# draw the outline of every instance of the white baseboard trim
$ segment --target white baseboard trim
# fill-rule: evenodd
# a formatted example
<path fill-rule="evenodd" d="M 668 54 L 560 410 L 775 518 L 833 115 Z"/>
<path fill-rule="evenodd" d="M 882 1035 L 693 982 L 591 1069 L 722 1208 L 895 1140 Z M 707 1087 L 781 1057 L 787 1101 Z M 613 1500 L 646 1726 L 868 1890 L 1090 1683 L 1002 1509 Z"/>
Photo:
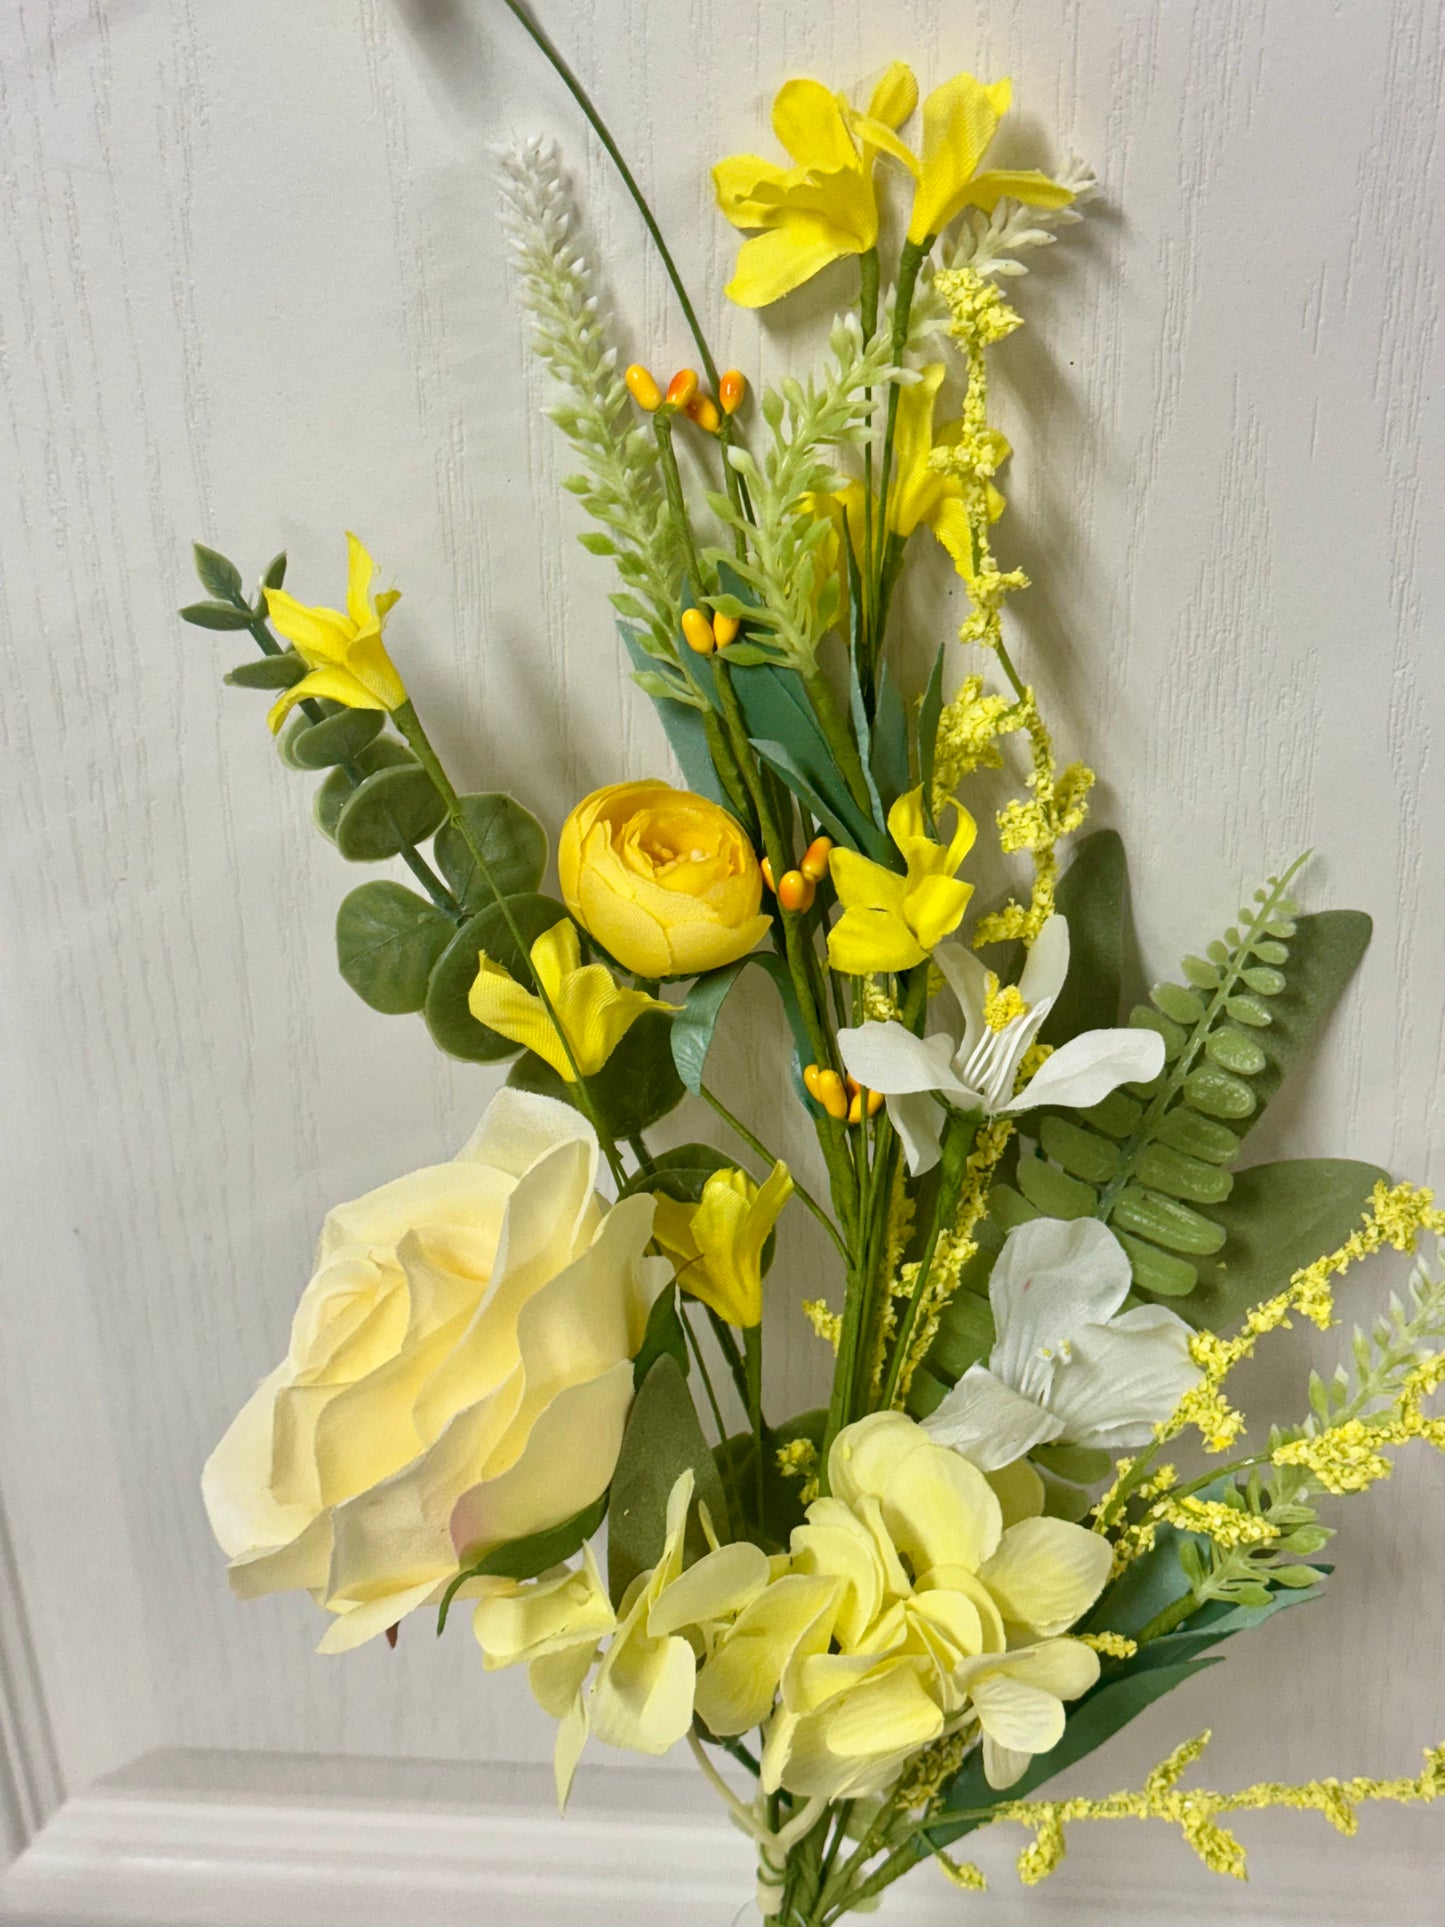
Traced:
<path fill-rule="evenodd" d="M 63 1792 L 44 1695 L 7 1520 L 0 1504 L 0 1866 L 22 1850 L 61 1803 Z"/>
<path fill-rule="evenodd" d="M 12 1927 L 455 1927 L 731 1927 L 752 1885 L 748 1843 L 722 1820 L 696 1776 L 663 1768 L 594 1773 L 564 1823 L 555 1814 L 545 1769 L 171 1752 L 154 1754 L 65 1804 L 0 1882 L 0 1920 Z M 886 1898 L 884 1916 L 921 1927 L 959 1927 L 964 1916 L 988 1927 L 1151 1927 L 1175 1917 L 1272 1927 L 1439 1927 L 1439 1831 L 1422 1817 L 1403 1854 L 1382 1841 L 1339 1842 L 1316 1820 L 1303 1837 L 1279 1831 L 1257 1849 L 1255 1881 L 1247 1888 L 1207 1874 L 1165 1830 L 1096 1829 L 1072 1850 L 1068 1866 L 1041 1889 L 1021 1890 L 1010 1867 L 1022 1837 L 1014 1830 L 975 1854 L 991 1877 L 987 1898 L 961 1896 L 924 1868 Z"/>

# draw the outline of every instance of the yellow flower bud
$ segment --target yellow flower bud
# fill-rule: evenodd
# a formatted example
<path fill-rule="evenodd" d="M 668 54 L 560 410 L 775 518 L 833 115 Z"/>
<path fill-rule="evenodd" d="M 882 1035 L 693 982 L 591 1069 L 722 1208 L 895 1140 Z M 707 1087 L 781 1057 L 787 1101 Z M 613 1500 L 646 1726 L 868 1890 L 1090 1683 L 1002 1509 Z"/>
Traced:
<path fill-rule="evenodd" d="M 765 855 L 761 861 L 760 868 L 763 879 L 769 891 L 776 892 L 776 885 L 771 866 L 770 860 Z"/>
<path fill-rule="evenodd" d="M 778 901 L 786 911 L 797 913 L 805 912 L 811 907 L 817 887 L 805 877 L 801 871 L 794 869 L 786 872 L 779 882 L 777 888 Z"/>
<path fill-rule="evenodd" d="M 849 1102 L 842 1079 L 836 1071 L 813 1064 L 803 1070 L 803 1082 L 809 1094 L 829 1116 L 840 1122 L 847 1117 Z"/>
<path fill-rule="evenodd" d="M 707 433 L 716 434 L 721 426 L 721 417 L 717 405 L 711 397 L 706 395 L 698 395 L 686 404 L 685 411 L 689 418 Z"/>
<path fill-rule="evenodd" d="M 748 382 L 742 372 L 736 369 L 730 369 L 721 376 L 719 384 L 719 399 L 723 412 L 729 416 L 734 414 L 746 396 Z"/>
<path fill-rule="evenodd" d="M 662 393 L 655 379 L 647 368 L 640 364 L 632 364 L 625 371 L 624 380 L 637 405 L 646 412 L 652 413 L 660 406 L 663 399 Z"/>
<path fill-rule="evenodd" d="M 771 919 L 761 912 L 762 876 L 755 854 L 736 818 L 711 801 L 656 780 L 610 785 L 585 798 L 567 818 L 560 835 L 557 860 L 562 898 L 578 922 L 625 968 L 646 979 L 696 975 L 740 959 L 767 934 Z"/>
<path fill-rule="evenodd" d="M 681 621 L 685 642 L 695 653 L 706 656 L 712 654 L 716 647 L 716 638 L 713 626 L 704 610 L 693 606 L 683 612 Z"/>
<path fill-rule="evenodd" d="M 693 369 L 684 369 L 677 372 L 670 381 L 666 394 L 666 401 L 676 409 L 686 409 L 698 394 L 698 377 Z"/>
<path fill-rule="evenodd" d="M 719 613 L 713 616 L 713 628 L 718 647 L 725 647 L 734 641 L 741 627 L 741 622 L 738 618 Z"/>
<path fill-rule="evenodd" d="M 800 865 L 803 875 L 815 883 L 822 880 L 828 873 L 829 857 L 834 846 L 832 840 L 826 836 L 819 836 L 808 846 Z"/>

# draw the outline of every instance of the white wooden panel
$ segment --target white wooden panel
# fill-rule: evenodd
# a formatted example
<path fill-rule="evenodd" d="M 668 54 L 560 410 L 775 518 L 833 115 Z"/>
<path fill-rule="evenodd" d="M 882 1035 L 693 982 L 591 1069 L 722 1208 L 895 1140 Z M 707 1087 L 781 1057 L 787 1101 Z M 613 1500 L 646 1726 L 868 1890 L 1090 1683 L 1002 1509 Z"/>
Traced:
<path fill-rule="evenodd" d="M 348 876 L 307 825 L 304 788 L 268 750 L 257 700 L 219 687 L 227 645 L 174 624 L 195 533 L 257 566 L 283 541 L 304 594 L 331 594 L 344 526 L 359 527 L 408 593 L 394 629 L 409 678 L 460 780 L 508 785 L 551 820 L 596 782 L 661 767 L 660 732 L 617 666 L 602 565 L 581 554 L 495 227 L 483 145 L 514 130 L 559 132 L 577 162 L 593 230 L 625 301 L 624 347 L 670 367 L 687 345 L 632 215 L 513 25 L 489 1 L 13 0 L 0 17 L 0 775 L 5 1319 L 0 1475 L 62 1770 L 73 1789 L 157 1744 L 539 1762 L 551 1738 L 517 1681 L 482 1680 L 463 1626 L 439 1648 L 423 1628 L 344 1661 L 314 1659 L 315 1614 L 295 1600 L 234 1607 L 204 1528 L 196 1468 L 247 1388 L 276 1356 L 325 1206 L 457 1143 L 495 1079 L 436 1059 L 417 1021 L 375 1018 L 333 976 L 329 926 Z M 1320 1064 L 1274 1108 L 1259 1152 L 1349 1150 L 1416 1175 L 1443 1171 L 1445 704 L 1438 631 L 1445 602 L 1441 110 L 1445 31 L 1435 0 L 1352 0 L 1300 10 L 1228 0 L 1003 0 L 989 8 L 846 0 L 807 7 L 542 1 L 650 184 L 704 312 L 718 315 L 731 245 L 710 211 L 705 162 L 767 141 L 766 103 L 790 71 L 851 82 L 901 52 L 935 80 L 962 63 L 1017 79 L 1016 157 L 1082 150 L 1101 170 L 1108 201 L 1019 288 L 1029 326 L 998 355 L 1002 410 L 1017 445 L 1004 547 L 1036 580 L 1018 606 L 1019 651 L 1071 751 L 1102 768 L 1099 816 L 1129 832 L 1144 962 L 1162 970 L 1232 916 L 1238 890 L 1310 843 L 1314 897 L 1373 910 L 1378 941 Z M 1368 1508 L 1341 1511 L 1340 1576 L 1284 1650 L 1256 1640 L 1152 1738 L 1211 1721 L 1215 1776 L 1409 1768 L 1445 1722 L 1432 1619 L 1445 1586 L 1438 1465 L 1410 1464 Z M 778 369 L 847 289 L 841 276 L 763 320 L 721 312 L 720 351 L 754 373 Z M 774 1319 L 775 1396 L 808 1403 L 824 1361 L 791 1308 Z M 732 1096 L 767 1113 L 780 1099 L 774 1043 L 739 1027 Z M 779 1277 L 816 1291 L 823 1258 L 805 1223 L 790 1228 Z M 909 606 L 917 649 L 951 624 L 939 568 Z M 1293 1398 L 1308 1347 L 1288 1339 L 1263 1379 Z"/>

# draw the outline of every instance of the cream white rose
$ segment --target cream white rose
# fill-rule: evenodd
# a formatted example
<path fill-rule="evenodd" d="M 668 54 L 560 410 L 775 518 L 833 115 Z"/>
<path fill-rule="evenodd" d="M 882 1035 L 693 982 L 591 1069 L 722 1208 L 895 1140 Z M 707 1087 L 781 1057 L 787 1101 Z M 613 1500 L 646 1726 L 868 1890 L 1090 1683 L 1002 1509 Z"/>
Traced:
<path fill-rule="evenodd" d="M 407 1175 L 327 1215 L 313 1275 L 296 1312 L 288 1355 L 243 1408 L 204 1469 L 203 1492 L 214 1533 L 229 1557 L 232 1588 L 242 1597 L 306 1588 L 336 1616 L 320 1647 L 335 1652 L 360 1644 L 443 1591 L 462 1558 L 562 1523 L 600 1497 L 612 1477 L 633 1392 L 632 1365 L 652 1303 L 672 1276 L 667 1260 L 646 1256 L 654 1200 L 639 1195 L 608 1208 L 594 1190 L 599 1151 L 591 1128 L 569 1105 L 503 1089 L 456 1160 Z"/>

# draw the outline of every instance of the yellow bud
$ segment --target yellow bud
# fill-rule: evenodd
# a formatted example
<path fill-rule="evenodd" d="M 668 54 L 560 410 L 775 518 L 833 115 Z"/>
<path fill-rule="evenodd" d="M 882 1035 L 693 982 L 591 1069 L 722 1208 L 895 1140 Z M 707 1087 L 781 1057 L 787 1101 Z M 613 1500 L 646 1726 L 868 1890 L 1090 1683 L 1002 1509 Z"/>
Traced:
<path fill-rule="evenodd" d="M 813 1094 L 826 1112 L 836 1121 L 841 1122 L 848 1116 L 849 1102 L 842 1079 L 836 1071 L 825 1069 L 818 1072 L 816 1089 Z"/>
<path fill-rule="evenodd" d="M 685 411 L 690 419 L 707 433 L 716 434 L 721 426 L 721 418 L 717 405 L 709 395 L 698 395 L 686 404 Z"/>
<path fill-rule="evenodd" d="M 790 912 L 805 912 L 811 907 L 817 887 L 796 868 L 785 873 L 777 885 L 778 900 L 783 909 Z"/>
<path fill-rule="evenodd" d="M 684 611 L 681 619 L 684 637 L 688 645 L 695 653 L 706 656 L 714 652 L 716 645 L 716 638 L 711 624 L 705 612 L 699 608 L 693 607 Z"/>
<path fill-rule="evenodd" d="M 776 886 L 769 859 L 765 855 L 761 861 L 761 870 L 765 884 L 770 891 L 776 891 Z"/>
<path fill-rule="evenodd" d="M 746 377 L 738 369 L 730 369 L 721 376 L 719 384 L 719 399 L 724 413 L 730 416 L 735 413 L 745 397 L 747 389 Z"/>
<path fill-rule="evenodd" d="M 661 405 L 663 395 L 655 379 L 647 368 L 640 364 L 632 364 L 626 369 L 624 377 L 625 384 L 640 408 L 649 413 L 653 412 Z"/>
<path fill-rule="evenodd" d="M 677 372 L 670 381 L 666 395 L 667 402 L 676 409 L 685 409 L 694 400 L 698 392 L 698 377 L 693 369 L 684 369 Z"/>
<path fill-rule="evenodd" d="M 809 846 L 802 859 L 800 867 L 804 876 L 816 883 L 824 878 L 828 872 L 830 854 L 834 846 L 832 840 L 825 836 L 818 836 Z"/>
<path fill-rule="evenodd" d="M 718 613 L 713 616 L 713 628 L 718 647 L 725 647 L 734 641 L 742 624 L 739 618 Z"/>

